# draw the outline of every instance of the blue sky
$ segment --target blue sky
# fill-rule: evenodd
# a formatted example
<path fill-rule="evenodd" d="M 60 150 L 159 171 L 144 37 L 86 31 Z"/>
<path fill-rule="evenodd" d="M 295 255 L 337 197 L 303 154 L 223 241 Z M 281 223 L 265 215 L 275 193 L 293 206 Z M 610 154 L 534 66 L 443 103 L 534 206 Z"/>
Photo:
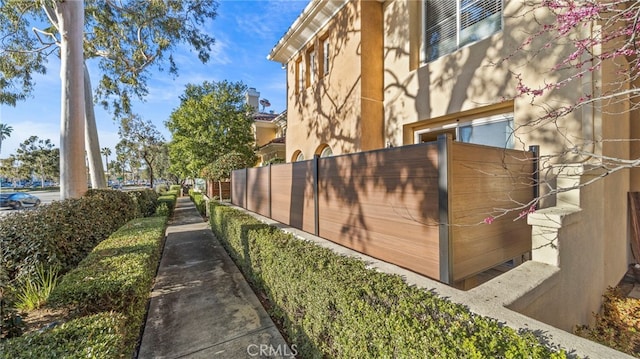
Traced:
<path fill-rule="evenodd" d="M 256 88 L 263 98 L 268 99 L 271 104 L 267 111 L 272 110 L 278 113 L 286 109 L 286 75 L 280 64 L 266 59 L 270 51 L 308 4 L 308 0 L 284 0 L 280 1 L 262 0 L 247 1 L 231 0 L 220 0 L 217 18 L 205 26 L 208 32 L 215 37 L 216 41 L 211 58 L 207 64 L 200 63 L 195 54 L 185 47 L 174 56 L 179 69 L 179 76 L 174 79 L 167 73 L 152 72 L 149 82 L 149 92 L 145 102 L 135 102 L 134 109 L 143 119 L 152 121 L 168 142 L 170 135 L 164 125 L 170 114 L 179 104 L 179 97 L 188 83 L 199 84 L 205 81 L 242 81 L 246 86 Z M 49 62 L 47 75 L 35 77 L 36 88 L 31 98 L 12 107 L 0 104 L 0 123 L 6 123 L 14 128 L 10 137 L 2 141 L 0 158 L 5 158 L 16 151 L 18 145 L 32 135 L 51 140 L 58 148 L 60 133 L 60 95 L 59 60 L 52 57 Z M 118 140 L 118 127 L 111 114 L 96 106 L 96 116 L 100 143 L 100 147 L 110 147 L 113 151 Z M 95 66 L 89 64 L 93 85 L 99 76 Z"/>

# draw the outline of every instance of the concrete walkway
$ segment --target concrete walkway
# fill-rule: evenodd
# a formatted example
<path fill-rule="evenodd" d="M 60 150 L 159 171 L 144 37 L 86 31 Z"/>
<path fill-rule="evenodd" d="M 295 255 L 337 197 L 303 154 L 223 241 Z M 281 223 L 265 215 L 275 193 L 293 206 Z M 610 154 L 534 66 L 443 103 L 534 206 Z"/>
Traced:
<path fill-rule="evenodd" d="M 188 197 L 180 197 L 174 215 L 167 228 L 165 245 L 159 269 L 151 295 L 150 307 L 139 351 L 138 358 L 243 358 L 292 357 L 292 352 L 244 278 L 223 248 Z"/>

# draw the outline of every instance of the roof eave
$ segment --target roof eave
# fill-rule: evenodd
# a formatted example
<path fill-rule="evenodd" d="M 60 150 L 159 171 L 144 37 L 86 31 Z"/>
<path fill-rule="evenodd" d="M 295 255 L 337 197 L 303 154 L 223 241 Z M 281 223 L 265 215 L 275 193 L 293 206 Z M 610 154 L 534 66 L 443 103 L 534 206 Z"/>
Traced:
<path fill-rule="evenodd" d="M 310 2 L 284 35 L 273 48 L 267 57 L 268 60 L 275 61 L 284 64 L 288 63 L 324 26 L 334 17 L 337 12 L 349 2 L 349 0 L 339 0 L 317 1 L 315 0 Z"/>

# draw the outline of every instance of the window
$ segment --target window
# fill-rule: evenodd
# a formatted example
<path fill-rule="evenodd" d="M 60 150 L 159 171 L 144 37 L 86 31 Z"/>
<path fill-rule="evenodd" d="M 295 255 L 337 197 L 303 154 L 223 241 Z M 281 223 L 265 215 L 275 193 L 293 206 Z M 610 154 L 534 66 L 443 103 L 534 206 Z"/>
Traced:
<path fill-rule="evenodd" d="M 317 68 L 316 50 L 312 49 L 308 52 L 307 61 L 307 69 L 309 76 L 309 85 L 315 82 L 316 78 Z"/>
<path fill-rule="evenodd" d="M 316 152 L 317 153 L 318 153 L 320 157 L 328 157 L 333 156 L 333 153 L 331 149 L 328 145 L 324 144 L 319 147 L 320 151 Z"/>
<path fill-rule="evenodd" d="M 295 162 L 302 161 L 304 160 L 304 156 L 302 152 L 303 151 L 298 150 L 296 151 L 295 151 L 292 157 L 292 161 Z"/>
<path fill-rule="evenodd" d="M 506 114 L 481 118 L 470 121 L 452 123 L 437 127 L 420 130 L 415 132 L 415 143 L 436 141 L 438 135 L 446 133 L 452 134 L 454 140 L 462 142 L 478 144 L 489 146 L 511 149 L 515 148 L 515 143 L 513 134 L 514 130 L 513 119 L 513 114 Z"/>
<path fill-rule="evenodd" d="M 302 91 L 305 87 L 305 83 L 304 68 L 303 64 L 302 59 L 298 59 L 296 62 L 296 91 L 297 93 Z"/>
<path fill-rule="evenodd" d="M 329 59 L 330 53 L 329 42 L 328 38 L 325 38 L 322 42 L 322 73 L 323 75 L 327 75 L 329 71 Z"/>
<path fill-rule="evenodd" d="M 502 0 L 451 0 L 447 1 L 437 0 L 425 0 L 424 17 L 425 21 L 424 46 L 424 56 L 426 62 L 432 61 L 440 57 L 453 52 L 463 46 L 490 36 L 502 29 Z"/>

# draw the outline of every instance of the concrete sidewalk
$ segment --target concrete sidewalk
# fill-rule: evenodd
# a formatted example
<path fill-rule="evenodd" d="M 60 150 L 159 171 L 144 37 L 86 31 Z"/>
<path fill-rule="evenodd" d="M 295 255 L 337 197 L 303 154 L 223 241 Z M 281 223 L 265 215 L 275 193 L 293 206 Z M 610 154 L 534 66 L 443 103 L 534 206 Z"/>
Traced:
<path fill-rule="evenodd" d="M 293 357 L 292 352 L 242 275 L 187 196 L 178 199 L 173 219 L 169 222 L 164 250 L 151 296 L 149 311 L 138 355 L 140 359 L 155 358 L 243 358 Z"/>

